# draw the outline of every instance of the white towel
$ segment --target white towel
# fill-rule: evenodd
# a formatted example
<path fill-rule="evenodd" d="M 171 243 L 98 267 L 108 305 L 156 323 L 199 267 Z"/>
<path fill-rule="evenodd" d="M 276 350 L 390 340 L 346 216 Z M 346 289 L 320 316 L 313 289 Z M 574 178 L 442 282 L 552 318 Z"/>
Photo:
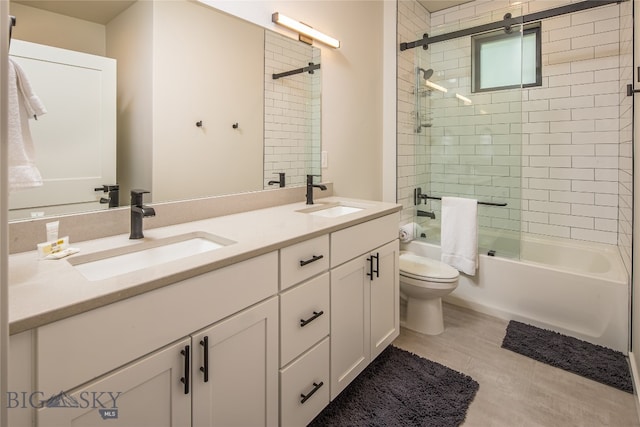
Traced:
<path fill-rule="evenodd" d="M 441 260 L 462 272 L 471 275 L 475 275 L 478 261 L 478 239 L 477 200 L 453 197 L 443 197 L 442 202 L 441 239 Z"/>
<path fill-rule="evenodd" d="M 416 238 L 419 238 L 424 233 L 424 229 L 418 223 L 412 222 L 413 223 L 406 224 L 401 226 L 399 232 L 399 240 L 404 243 L 407 243 Z"/>
<path fill-rule="evenodd" d="M 30 131 L 28 120 L 46 113 L 46 109 L 40 100 L 33 92 L 30 84 L 23 70 L 17 62 L 9 57 L 8 88 L 8 163 L 9 187 L 10 191 L 35 187 L 43 185 L 42 177 L 35 164 L 35 150 Z"/>
<path fill-rule="evenodd" d="M 415 238 L 415 226 L 414 228 L 415 223 L 410 223 L 401 226 L 399 232 L 399 240 L 404 243 L 405 243 L 409 242 Z"/>

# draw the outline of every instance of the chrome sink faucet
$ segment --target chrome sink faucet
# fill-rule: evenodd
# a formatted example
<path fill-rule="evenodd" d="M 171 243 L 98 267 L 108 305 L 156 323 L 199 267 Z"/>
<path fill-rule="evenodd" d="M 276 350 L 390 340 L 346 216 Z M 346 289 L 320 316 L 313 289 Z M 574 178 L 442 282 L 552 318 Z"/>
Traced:
<path fill-rule="evenodd" d="M 328 189 L 325 185 L 321 184 L 313 184 L 313 177 L 316 176 L 320 176 L 318 175 L 307 175 L 306 192 L 306 205 L 310 205 L 314 204 L 313 199 L 313 187 L 318 188 L 323 191 Z"/>
<path fill-rule="evenodd" d="M 144 237 L 143 232 L 143 218 L 155 216 L 155 211 L 152 207 L 144 206 L 143 203 L 143 194 L 150 193 L 148 190 L 135 189 L 131 191 L 131 224 L 130 239 L 140 239 Z"/>

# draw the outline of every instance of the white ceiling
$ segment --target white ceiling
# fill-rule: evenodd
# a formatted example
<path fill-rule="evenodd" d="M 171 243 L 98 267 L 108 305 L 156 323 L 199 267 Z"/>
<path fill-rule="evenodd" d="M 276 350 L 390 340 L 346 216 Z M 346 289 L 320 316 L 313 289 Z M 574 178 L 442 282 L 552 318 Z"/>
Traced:
<path fill-rule="evenodd" d="M 474 0 L 417 0 L 431 13 L 435 12 L 462 4 L 467 3 Z"/>

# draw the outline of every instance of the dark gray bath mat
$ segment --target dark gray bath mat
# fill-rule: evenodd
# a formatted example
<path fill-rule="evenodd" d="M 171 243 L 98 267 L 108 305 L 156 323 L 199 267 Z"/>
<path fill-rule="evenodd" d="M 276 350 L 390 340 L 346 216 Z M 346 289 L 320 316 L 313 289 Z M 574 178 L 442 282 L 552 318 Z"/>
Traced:
<path fill-rule="evenodd" d="M 335 399 L 308 425 L 316 427 L 335 426 L 365 427 L 382 426 L 458 426 L 464 421 L 467 410 L 479 387 L 478 383 L 468 376 L 390 345 Z"/>
<path fill-rule="evenodd" d="M 509 322 L 502 347 L 536 360 L 568 371 L 633 394 L 632 381 L 627 360 L 622 353 L 608 348 L 590 343 L 552 331 L 542 329 L 515 321 Z"/>

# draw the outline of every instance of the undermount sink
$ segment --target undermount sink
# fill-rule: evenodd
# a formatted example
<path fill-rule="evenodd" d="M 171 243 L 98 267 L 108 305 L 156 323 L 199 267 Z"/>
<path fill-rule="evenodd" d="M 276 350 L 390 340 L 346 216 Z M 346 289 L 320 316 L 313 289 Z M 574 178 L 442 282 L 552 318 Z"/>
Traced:
<path fill-rule="evenodd" d="M 339 217 L 345 215 L 361 211 L 365 208 L 351 205 L 347 205 L 342 203 L 328 203 L 326 204 L 320 204 L 316 206 L 300 210 L 297 212 L 305 213 L 310 215 L 331 218 Z"/>
<path fill-rule="evenodd" d="M 99 252 L 73 257 L 68 260 L 83 276 L 92 281 L 101 280 L 136 271 L 221 248 L 236 242 L 204 232 L 193 232 L 157 240 L 153 240 L 134 245 L 111 249 Z"/>

